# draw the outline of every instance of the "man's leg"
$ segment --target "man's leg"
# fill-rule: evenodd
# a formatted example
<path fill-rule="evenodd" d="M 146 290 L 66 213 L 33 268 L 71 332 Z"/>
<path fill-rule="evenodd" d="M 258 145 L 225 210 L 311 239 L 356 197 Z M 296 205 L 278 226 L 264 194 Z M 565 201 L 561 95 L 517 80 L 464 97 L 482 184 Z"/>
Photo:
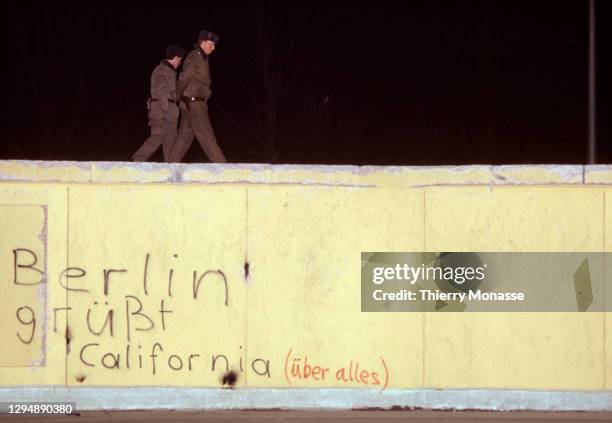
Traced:
<path fill-rule="evenodd" d="M 164 134 L 166 125 L 161 116 L 150 119 L 151 133 L 150 137 L 146 140 L 144 142 L 140 148 L 132 155 L 132 160 L 136 162 L 142 162 L 147 160 L 159 147 L 164 141 Z"/>
<path fill-rule="evenodd" d="M 228 163 L 218 144 L 208 116 L 208 108 L 206 104 L 201 102 L 191 104 L 191 116 L 193 131 L 201 146 L 212 163 Z"/>
<path fill-rule="evenodd" d="M 174 106 L 170 106 L 171 108 L 168 112 L 165 117 L 165 130 L 164 139 L 162 147 L 164 160 L 167 162 L 170 162 L 170 155 L 172 151 L 175 140 L 177 136 L 178 114 L 178 108 Z"/>
<path fill-rule="evenodd" d="M 174 141 L 169 154 L 169 162 L 180 162 L 190 147 L 193 140 L 193 130 L 190 121 L 189 111 L 181 110 L 181 115 L 178 133 Z"/>

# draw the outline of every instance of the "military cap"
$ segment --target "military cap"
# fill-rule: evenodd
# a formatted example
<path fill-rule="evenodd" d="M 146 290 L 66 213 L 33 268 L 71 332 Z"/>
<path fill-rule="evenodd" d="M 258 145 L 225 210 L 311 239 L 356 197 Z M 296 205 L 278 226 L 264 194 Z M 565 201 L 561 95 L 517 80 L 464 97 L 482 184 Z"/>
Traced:
<path fill-rule="evenodd" d="M 199 42 L 206 41 L 211 41 L 215 43 L 215 44 L 219 42 L 219 36 L 216 34 L 206 30 L 202 30 L 199 34 L 198 39 Z"/>
<path fill-rule="evenodd" d="M 166 52 L 166 59 L 172 59 L 177 56 L 182 58 L 184 55 L 185 51 L 182 47 L 175 45 L 171 45 L 167 47 Z"/>

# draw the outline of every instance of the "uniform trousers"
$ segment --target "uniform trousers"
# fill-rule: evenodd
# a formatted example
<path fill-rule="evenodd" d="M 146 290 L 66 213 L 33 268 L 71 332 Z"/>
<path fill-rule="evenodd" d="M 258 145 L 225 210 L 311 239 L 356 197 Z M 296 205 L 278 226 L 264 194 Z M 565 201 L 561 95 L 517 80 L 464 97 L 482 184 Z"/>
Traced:
<path fill-rule="evenodd" d="M 145 140 L 143 144 L 132 156 L 132 160 L 138 162 L 146 161 L 162 144 L 163 157 L 166 162 L 170 162 L 170 156 L 173 144 L 177 135 L 177 128 L 179 113 L 178 107 L 174 104 L 169 104 L 168 111 L 162 111 L 160 107 L 156 104 L 152 104 L 149 114 L 149 123 L 151 130 L 149 138 Z"/>
<path fill-rule="evenodd" d="M 189 110 L 183 104 L 181 107 L 181 120 L 178 132 L 170 157 L 170 161 L 175 162 L 180 162 L 186 154 L 192 143 L 195 136 L 210 161 L 214 163 L 226 163 L 227 161 L 218 144 L 209 117 L 207 104 L 203 101 L 194 101 L 189 103 Z"/>

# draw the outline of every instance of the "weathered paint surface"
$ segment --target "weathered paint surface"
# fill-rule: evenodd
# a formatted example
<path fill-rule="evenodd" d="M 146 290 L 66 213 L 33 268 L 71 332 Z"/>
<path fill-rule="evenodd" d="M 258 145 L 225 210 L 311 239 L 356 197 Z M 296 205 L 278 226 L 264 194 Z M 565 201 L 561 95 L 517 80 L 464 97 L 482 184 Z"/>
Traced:
<path fill-rule="evenodd" d="M 612 244 L 611 167 L 553 166 L 394 167 L 226 165 L 179 165 L 87 163 L 0 162 L 0 293 L 0 329 L 4 340 L 0 349 L 0 385 L 11 387 L 27 385 L 108 386 L 235 387 L 285 389 L 353 388 L 377 392 L 430 388 L 607 391 L 612 389 L 612 316 L 604 313 L 482 313 L 478 314 L 360 313 L 360 251 L 610 251 Z"/>

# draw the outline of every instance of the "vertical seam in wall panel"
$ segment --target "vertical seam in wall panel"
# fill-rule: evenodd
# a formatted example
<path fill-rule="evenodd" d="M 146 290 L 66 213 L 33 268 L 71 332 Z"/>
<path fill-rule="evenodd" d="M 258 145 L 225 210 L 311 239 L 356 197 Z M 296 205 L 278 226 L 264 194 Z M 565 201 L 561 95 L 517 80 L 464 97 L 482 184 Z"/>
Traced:
<path fill-rule="evenodd" d="M 42 366 L 47 367 L 49 363 L 48 355 L 50 340 L 48 336 L 49 322 L 50 318 L 49 311 L 50 280 L 49 273 L 49 226 L 49 209 L 48 204 L 41 206 L 44 214 L 44 221 L 41 235 L 44 234 L 44 275 L 45 279 L 44 284 L 42 287 L 44 294 L 43 300 L 44 320 L 43 327 L 41 352 L 42 362 L 41 361 Z"/>
<path fill-rule="evenodd" d="M 244 335 L 245 361 L 244 368 L 245 386 L 248 387 L 248 367 L 246 363 L 250 362 L 249 361 L 248 350 L 248 309 L 249 303 L 248 298 L 249 296 L 248 281 L 245 273 L 245 280 L 244 287 L 245 291 L 244 320 Z M 245 190 L 246 209 L 245 218 L 245 262 L 249 264 L 249 270 L 250 268 L 250 264 L 248 260 L 248 244 L 249 222 L 249 192 L 248 187 Z"/>
<path fill-rule="evenodd" d="M 65 269 L 69 267 L 69 254 L 70 230 L 69 232 L 70 224 L 70 188 L 66 186 L 66 265 Z M 64 341 L 65 360 L 65 381 L 64 386 L 68 386 L 67 380 L 68 376 L 68 346 Z M 69 325 L 68 321 L 69 317 L 69 310 L 66 310 L 65 318 L 64 335 L 64 340 L 65 340 Z M 68 309 L 68 290 L 65 290 L 65 308 Z"/>
<path fill-rule="evenodd" d="M 423 309 L 422 314 L 422 377 L 421 386 L 425 388 L 426 356 L 426 313 Z M 426 241 L 426 191 L 424 188 L 423 193 L 423 253 L 427 252 Z"/>
<path fill-rule="evenodd" d="M 603 325 L 603 354 L 604 352 L 603 360 L 604 368 L 603 375 L 603 389 L 606 390 L 607 388 L 607 346 L 606 335 L 607 327 L 606 329 L 607 303 L 607 294 L 606 290 L 607 280 L 607 250 L 606 227 L 606 192 L 604 189 L 603 194 L 603 241 L 604 263 L 604 281 L 603 292 L 604 302 Z"/>

